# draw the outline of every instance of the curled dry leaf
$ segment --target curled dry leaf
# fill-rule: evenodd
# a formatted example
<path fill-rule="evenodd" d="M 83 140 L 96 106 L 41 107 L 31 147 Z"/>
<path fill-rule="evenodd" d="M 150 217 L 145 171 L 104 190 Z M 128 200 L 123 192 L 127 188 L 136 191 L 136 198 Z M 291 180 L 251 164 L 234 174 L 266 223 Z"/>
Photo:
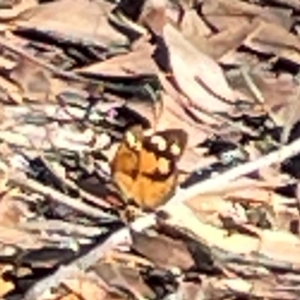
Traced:
<path fill-rule="evenodd" d="M 212 33 L 212 31 L 203 20 L 199 16 L 195 10 L 189 10 L 185 11 L 179 26 L 180 31 L 187 40 L 195 47 L 200 51 L 207 54 L 211 56 L 210 54 L 212 50 L 208 42 L 208 38 Z"/>
<path fill-rule="evenodd" d="M 165 1 L 157 2 L 150 1 L 151 6 L 145 14 L 144 23 L 158 36 L 157 43 L 157 49 L 155 55 L 157 61 L 160 66 L 164 66 L 165 71 L 171 71 L 175 86 L 186 96 L 185 109 L 194 110 L 193 112 L 198 118 L 206 123 L 216 123 L 216 120 L 208 116 L 207 112 L 230 112 L 232 107 L 229 105 L 235 102 L 235 95 L 229 86 L 219 65 L 211 58 L 205 54 L 197 50 L 175 27 L 170 24 L 166 23 L 166 6 Z M 159 40 L 161 36 L 163 41 Z M 181 101 L 185 98 L 180 98 Z"/>

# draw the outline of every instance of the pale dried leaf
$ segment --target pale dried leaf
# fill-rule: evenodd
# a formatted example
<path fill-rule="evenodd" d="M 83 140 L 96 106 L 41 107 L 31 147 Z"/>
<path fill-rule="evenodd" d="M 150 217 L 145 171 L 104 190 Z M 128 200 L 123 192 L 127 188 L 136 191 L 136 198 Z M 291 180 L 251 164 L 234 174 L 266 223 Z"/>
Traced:
<path fill-rule="evenodd" d="M 285 21 L 280 17 L 275 14 L 267 7 L 263 7 L 250 3 L 244 1 L 234 0 L 230 1 L 222 0 L 206 0 L 203 5 L 202 12 L 206 19 L 215 27 L 220 31 L 232 27 L 230 28 L 238 27 L 250 22 L 255 18 L 258 17 L 269 22 L 273 22 L 280 25 L 280 26 L 285 25 Z"/>
<path fill-rule="evenodd" d="M 263 21 L 259 21 L 259 25 L 257 27 L 248 37 L 243 44 L 256 51 L 263 53 L 269 54 L 273 54 L 279 57 L 293 59 L 292 61 L 299 64 L 300 60 L 300 56 L 299 52 L 300 48 L 300 42 L 298 38 L 294 35 L 282 27 L 275 24 L 269 23 Z M 286 55 L 289 54 L 289 56 Z"/>
<path fill-rule="evenodd" d="M 231 108 L 229 104 L 223 101 L 224 97 L 229 102 L 235 102 L 234 94 L 227 83 L 222 70 L 216 62 L 208 56 L 198 51 L 173 27 L 167 24 L 164 28 L 164 32 L 163 35 L 168 49 L 171 66 L 174 78 L 182 91 L 188 97 L 191 102 L 190 105 L 202 108 L 209 111 L 217 112 L 229 112 Z"/>
<path fill-rule="evenodd" d="M 19 14 L 23 12 L 28 9 L 35 7 L 38 5 L 38 1 L 36 0 L 21 0 L 21 1 L 9 9 L 0 9 L 0 18 L 2 21 L 5 20 L 9 20 L 15 18 L 17 18 Z"/>
<path fill-rule="evenodd" d="M 42 4 L 35 8 L 26 11 L 18 21 L 17 24 L 19 28 L 34 28 L 43 32 L 51 32 L 71 40 L 76 40 L 88 44 L 97 44 L 100 46 L 108 46 L 114 44 L 120 44 L 122 45 L 127 43 L 127 38 L 109 24 L 108 20 L 109 14 L 113 7 L 109 2 L 103 1 L 102 2 L 85 0 L 78 0 L 75 2 L 72 0 L 61 0 Z"/>
<path fill-rule="evenodd" d="M 189 10 L 185 12 L 182 20 L 179 27 L 181 32 L 186 39 L 190 42 L 199 50 L 209 54 L 208 49 L 208 47 L 206 37 L 212 34 L 212 31 L 199 16 L 195 10 Z"/>
<path fill-rule="evenodd" d="M 230 27 L 218 33 L 213 35 L 209 38 L 207 42 L 208 48 L 208 54 L 215 59 L 223 63 L 227 63 L 223 56 L 227 56 L 230 54 L 227 52 L 233 52 L 237 50 L 237 48 L 241 46 L 251 31 L 255 29 L 256 25 L 255 23 L 242 23 L 240 26 Z"/>

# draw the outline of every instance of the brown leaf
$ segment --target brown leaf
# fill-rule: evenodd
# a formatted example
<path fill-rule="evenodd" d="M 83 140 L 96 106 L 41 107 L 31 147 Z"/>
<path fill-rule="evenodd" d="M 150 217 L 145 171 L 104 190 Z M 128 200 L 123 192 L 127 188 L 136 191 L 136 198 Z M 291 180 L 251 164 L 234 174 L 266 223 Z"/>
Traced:
<path fill-rule="evenodd" d="M 179 284 L 179 286 L 177 292 L 177 299 L 186 300 L 200 300 L 204 298 L 206 294 L 205 293 L 205 292 L 201 283 L 197 281 L 195 282 L 181 281 Z"/>
<path fill-rule="evenodd" d="M 174 78 L 180 89 L 188 98 L 191 103 L 189 104 L 212 112 L 228 112 L 231 110 L 230 106 L 227 102 L 221 101 L 225 98 L 229 102 L 234 102 L 235 100 L 233 92 L 228 85 L 221 69 L 215 61 L 206 55 L 198 51 L 173 27 L 167 23 L 164 28 L 163 37 L 168 48 L 170 63 Z"/>
<path fill-rule="evenodd" d="M 138 269 L 133 268 L 120 263 L 113 262 L 111 263 L 101 262 L 94 266 L 95 273 L 101 277 L 105 283 L 109 286 L 123 287 L 131 292 L 136 295 L 142 295 L 148 299 L 152 299 L 154 295 L 153 291 L 145 284 L 140 274 Z"/>
<path fill-rule="evenodd" d="M 232 52 L 237 50 L 237 48 L 241 46 L 249 34 L 257 25 L 254 23 L 243 23 L 238 26 L 227 28 L 218 33 L 211 36 L 208 40 L 206 44 L 208 49 L 206 53 L 215 59 L 225 64 L 226 62 L 224 57 L 228 56 L 228 52 Z M 232 63 L 237 63 L 233 59 Z"/>
<path fill-rule="evenodd" d="M 5 20 L 9 20 L 15 18 L 17 18 L 19 14 L 28 9 L 33 7 L 37 6 L 38 2 L 37 0 L 22 0 L 17 2 L 20 2 L 14 5 L 13 6 L 13 7 L 5 9 L 3 8 L 0 9 L 0 17 L 1 21 Z"/>
<path fill-rule="evenodd" d="M 106 76 L 114 76 L 118 77 L 121 76 L 128 77 L 131 75 L 135 76 L 142 75 L 156 74 L 159 71 L 151 56 L 155 47 L 148 43 L 144 42 L 130 52 L 125 54 L 117 55 L 113 57 L 102 62 L 98 62 L 89 66 L 76 70 L 79 72 L 94 74 L 100 74 Z"/>
<path fill-rule="evenodd" d="M 208 44 L 206 38 L 208 36 L 212 34 L 212 31 L 206 24 L 199 16 L 195 10 L 189 10 L 184 13 L 184 14 L 181 22 L 179 27 L 181 32 L 186 39 L 190 42 L 199 50 L 204 52 L 205 53 L 209 53 L 208 50 Z"/>
<path fill-rule="evenodd" d="M 202 12 L 205 17 L 205 19 L 220 31 L 229 28 L 235 28 L 243 25 L 250 22 L 256 17 L 269 22 L 273 22 L 280 25 L 285 25 L 285 20 L 275 14 L 267 7 L 262 7 L 251 3 L 251 4 L 243 1 L 235 0 L 230 1 L 222 0 L 206 0 L 203 5 Z"/>
<path fill-rule="evenodd" d="M 10 80 L 14 82 L 19 89 L 19 93 L 16 93 L 13 89 L 9 94 L 15 101 L 17 100 L 22 101 L 18 98 L 24 98 L 31 101 L 46 102 L 51 102 L 56 101 L 56 96 L 60 94 L 61 92 L 72 91 L 72 89 L 69 85 L 69 82 L 56 77 L 53 72 L 46 67 L 30 60 L 25 57 L 21 56 L 18 62 L 9 72 L 9 76 Z M 74 90 L 76 91 L 76 87 Z"/>
<path fill-rule="evenodd" d="M 1 193 L 2 194 L 0 204 L 0 224 L 3 226 L 16 226 L 24 216 L 23 213 L 17 205 L 15 201 L 14 196 L 18 195 L 21 192 L 17 190 L 5 191 L 2 190 Z"/>
<path fill-rule="evenodd" d="M 300 48 L 300 42 L 298 38 L 279 25 L 265 22 L 263 21 L 259 21 L 259 25 L 257 27 L 248 37 L 245 41 L 244 45 L 256 51 L 267 54 L 272 54 L 284 58 L 288 59 L 300 65 L 300 56 L 299 52 Z"/>
<path fill-rule="evenodd" d="M 186 245 L 181 241 L 172 239 L 166 236 L 160 235 L 153 237 L 143 233 L 133 232 L 133 249 L 147 258 L 157 266 L 165 269 L 169 269 L 173 267 L 177 267 L 182 270 L 186 270 L 190 268 L 195 264 L 188 250 Z"/>
<path fill-rule="evenodd" d="M 108 20 L 109 12 L 113 9 L 113 5 L 108 2 L 101 1 L 103 2 L 84 0 L 78 0 L 75 2 L 71 0 L 61 0 L 42 4 L 37 7 L 24 12 L 19 19 L 17 23 L 19 28 L 35 29 L 44 32 L 49 32 L 74 41 L 74 40 L 81 41 L 87 44 L 97 44 L 105 47 L 114 44 L 127 44 L 127 38 L 109 24 Z"/>
<path fill-rule="evenodd" d="M 75 293 L 73 294 L 69 294 L 66 298 L 62 298 L 65 300 L 72 300 L 74 298 L 74 294 L 80 296 L 80 298 L 87 299 L 94 299 L 98 300 L 111 299 L 108 294 L 108 293 L 99 283 L 97 279 L 97 278 L 92 279 L 87 276 L 84 276 L 84 274 L 78 275 L 77 278 L 72 278 L 64 280 L 64 284 L 72 291 Z"/>
<path fill-rule="evenodd" d="M 21 89 L 22 93 L 24 97 L 31 100 L 40 101 L 44 102 L 50 94 L 50 81 L 51 73 L 40 66 L 29 61 L 25 59 L 20 59 L 19 63 L 12 69 L 10 73 L 10 77 Z"/>

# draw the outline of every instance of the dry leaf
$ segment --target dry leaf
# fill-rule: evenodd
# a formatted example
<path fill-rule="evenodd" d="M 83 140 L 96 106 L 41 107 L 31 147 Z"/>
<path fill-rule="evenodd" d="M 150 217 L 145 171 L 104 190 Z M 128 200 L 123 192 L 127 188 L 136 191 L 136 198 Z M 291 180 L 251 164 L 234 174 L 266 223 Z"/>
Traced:
<path fill-rule="evenodd" d="M 249 34 L 251 32 L 258 26 L 254 23 L 244 23 L 239 26 L 227 28 L 220 32 L 210 37 L 207 42 L 207 53 L 213 58 L 219 61 L 226 65 L 225 57 L 229 55 L 228 51 L 229 52 L 236 52 L 237 48 L 241 46 Z M 229 62 L 236 63 L 236 60 L 233 59 Z"/>
<path fill-rule="evenodd" d="M 191 102 L 190 105 L 202 108 L 208 111 L 215 112 L 229 112 L 231 108 L 229 104 L 223 101 L 224 97 L 229 102 L 235 102 L 234 95 L 227 82 L 221 69 L 215 61 L 206 55 L 198 51 L 173 27 L 167 24 L 162 31 L 164 31 L 163 36 L 168 49 L 170 62 L 174 78 L 180 89 L 187 96 Z"/>
<path fill-rule="evenodd" d="M 121 287 L 129 291 L 134 295 L 138 296 L 142 296 L 148 299 L 153 299 L 154 295 L 153 291 L 146 285 L 138 269 L 133 267 L 127 266 L 121 263 L 120 264 L 115 262 L 109 263 L 101 262 L 94 267 L 95 272 L 101 277 L 108 286 L 115 287 Z"/>
<path fill-rule="evenodd" d="M 46 101 L 50 95 L 50 89 L 51 91 L 50 82 L 51 73 L 43 68 L 25 59 L 20 59 L 19 63 L 12 69 L 10 73 L 10 77 L 21 89 L 22 93 L 24 97 L 31 100 L 36 101 L 46 102 Z"/>
<path fill-rule="evenodd" d="M 6 8 L 8 9 L 1 8 L 0 11 L 0 19 L 2 20 L 0 21 L 13 19 L 18 17 L 18 15 L 26 10 L 37 6 L 38 5 L 38 1 L 36 0 L 21 0 L 11 8 Z"/>
<path fill-rule="evenodd" d="M 263 53 L 269 54 L 273 54 L 279 57 L 290 59 L 298 65 L 300 62 L 300 56 L 299 52 L 300 46 L 300 42 L 298 38 L 294 35 L 290 33 L 285 29 L 275 24 L 268 23 L 263 21 L 259 21 L 259 25 L 248 37 L 245 41 L 244 45 L 256 51 Z"/>
<path fill-rule="evenodd" d="M 132 237 L 133 239 L 133 249 L 148 259 L 152 262 L 157 266 L 161 268 L 169 269 L 175 267 L 179 268 L 182 270 L 186 270 L 190 268 L 195 264 L 188 250 L 186 245 L 181 241 L 172 239 L 166 236 L 160 235 L 153 237 L 149 235 L 140 233 L 134 232 Z"/>
<path fill-rule="evenodd" d="M 132 51 L 125 54 L 117 55 L 113 57 L 102 62 L 96 63 L 78 70 L 80 72 L 92 74 L 98 74 L 106 76 L 120 77 L 122 76 L 127 77 L 131 76 L 148 75 L 156 74 L 159 71 L 151 56 L 155 47 L 146 42 L 138 47 L 133 49 Z"/>
<path fill-rule="evenodd" d="M 80 277 L 79 273 L 77 278 L 71 278 L 64 280 L 64 284 L 77 295 L 84 299 L 93 299 L 98 300 L 111 299 L 108 294 L 102 286 L 101 286 L 96 278 L 93 280 L 87 276 L 86 277 L 83 273 Z M 73 294 L 69 295 L 68 296 L 65 300 L 70 300 L 74 297 L 71 295 Z"/>
<path fill-rule="evenodd" d="M 255 17 L 259 17 L 261 20 L 265 20 L 269 22 L 273 22 L 281 25 L 285 25 L 285 20 L 282 21 L 282 17 L 279 17 L 267 8 L 243 1 L 235 0 L 230 1 L 222 0 L 206 0 L 203 5 L 202 12 L 206 19 L 211 24 L 220 31 L 229 28 L 234 28 L 242 26 L 246 23 L 251 22 Z"/>
<path fill-rule="evenodd" d="M 107 47 L 113 44 L 123 45 L 127 43 L 127 38 L 109 24 L 108 19 L 109 14 L 113 7 L 109 2 L 101 1 L 103 2 L 84 0 L 78 0 L 75 2 L 72 0 L 61 0 L 42 4 L 35 8 L 29 10 L 23 13 L 17 22 L 18 28 L 27 29 L 35 29 L 45 33 L 50 32 L 71 41 L 79 41 L 84 44 L 97 45 Z"/>
<path fill-rule="evenodd" d="M 209 50 L 208 44 L 206 38 L 208 36 L 212 34 L 212 31 L 199 16 L 195 10 L 189 10 L 185 12 L 179 27 L 181 32 L 186 39 L 190 42 L 199 50 L 207 54 L 209 54 L 208 50 Z"/>

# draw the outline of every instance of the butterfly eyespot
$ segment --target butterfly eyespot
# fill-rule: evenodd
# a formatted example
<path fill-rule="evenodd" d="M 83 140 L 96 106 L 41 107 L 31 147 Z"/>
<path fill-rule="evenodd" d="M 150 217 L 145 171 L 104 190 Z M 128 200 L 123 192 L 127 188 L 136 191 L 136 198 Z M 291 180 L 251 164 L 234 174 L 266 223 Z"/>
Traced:
<path fill-rule="evenodd" d="M 179 144 L 173 143 L 170 147 L 170 151 L 172 155 L 177 156 L 181 154 L 181 148 L 177 145 Z"/>
<path fill-rule="evenodd" d="M 139 142 L 137 138 L 132 132 L 128 132 L 125 134 L 125 138 L 127 143 L 129 147 L 136 150 L 140 150 L 142 146 L 140 140 Z"/>
<path fill-rule="evenodd" d="M 160 151 L 165 151 L 167 147 L 167 143 L 165 139 L 164 138 L 157 135 L 155 135 L 151 137 L 151 143 L 157 146 L 157 149 Z"/>

